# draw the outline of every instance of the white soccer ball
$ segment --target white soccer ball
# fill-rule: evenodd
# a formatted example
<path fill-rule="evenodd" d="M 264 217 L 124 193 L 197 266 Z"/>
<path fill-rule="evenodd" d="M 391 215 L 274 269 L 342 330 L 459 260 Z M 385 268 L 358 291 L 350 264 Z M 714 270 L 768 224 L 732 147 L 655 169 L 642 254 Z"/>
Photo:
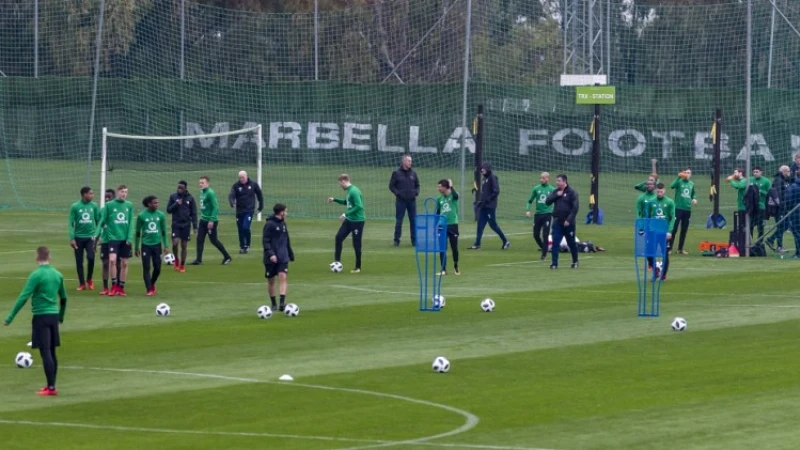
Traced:
<path fill-rule="evenodd" d="M 284 310 L 284 314 L 289 317 L 295 317 L 299 315 L 300 309 L 297 305 L 293 303 L 290 303 L 286 305 Z"/>
<path fill-rule="evenodd" d="M 485 312 L 491 312 L 494 310 L 495 306 L 495 302 L 490 298 L 485 298 L 481 303 L 481 309 Z"/>
<path fill-rule="evenodd" d="M 444 373 L 449 372 L 450 368 L 450 364 L 449 360 L 442 356 L 438 356 L 433 360 L 432 367 L 433 370 L 438 373 Z"/>
<path fill-rule="evenodd" d="M 18 368 L 30 368 L 33 364 L 33 358 L 31 354 L 27 352 L 19 352 L 15 358 L 15 363 Z"/>
<path fill-rule="evenodd" d="M 164 303 L 161 303 L 157 305 L 156 310 L 156 314 L 159 316 L 166 316 L 170 315 L 171 310 L 168 304 Z"/>
<path fill-rule="evenodd" d="M 262 305 L 264 306 L 259 307 L 257 311 L 257 314 L 260 319 L 269 319 L 272 315 L 273 313 L 270 307 L 266 305 Z"/>
<path fill-rule="evenodd" d="M 440 308 L 440 309 L 445 307 L 446 303 L 445 297 L 442 295 L 437 295 L 433 297 L 433 307 L 436 308 Z"/>
<path fill-rule="evenodd" d="M 684 318 L 678 317 L 677 317 L 671 322 L 671 327 L 673 331 L 684 331 L 687 327 L 687 322 Z"/>
<path fill-rule="evenodd" d="M 168 265 L 174 264 L 175 258 L 174 254 L 170 253 L 163 256 L 163 261 Z"/>
<path fill-rule="evenodd" d="M 343 269 L 343 264 L 337 261 L 333 261 L 335 262 L 330 263 L 329 267 L 332 272 L 337 273 L 341 272 Z"/>

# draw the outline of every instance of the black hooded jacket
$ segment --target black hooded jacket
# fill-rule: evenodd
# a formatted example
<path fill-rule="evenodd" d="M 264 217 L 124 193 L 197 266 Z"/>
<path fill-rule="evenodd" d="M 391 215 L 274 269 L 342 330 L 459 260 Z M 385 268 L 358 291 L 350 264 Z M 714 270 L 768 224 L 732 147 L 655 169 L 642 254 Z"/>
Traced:
<path fill-rule="evenodd" d="M 478 205 L 480 209 L 496 209 L 498 205 L 498 199 L 500 192 L 499 180 L 496 175 L 493 174 L 491 165 L 489 163 L 485 163 L 480 166 L 486 171 L 483 177 L 480 193 L 480 200 Z"/>
<path fill-rule="evenodd" d="M 291 245 L 288 231 L 285 221 L 276 218 L 273 214 L 266 219 L 262 232 L 262 242 L 264 253 L 264 263 L 267 263 L 272 256 L 276 256 L 279 263 L 288 263 L 294 260 L 294 254 Z"/>

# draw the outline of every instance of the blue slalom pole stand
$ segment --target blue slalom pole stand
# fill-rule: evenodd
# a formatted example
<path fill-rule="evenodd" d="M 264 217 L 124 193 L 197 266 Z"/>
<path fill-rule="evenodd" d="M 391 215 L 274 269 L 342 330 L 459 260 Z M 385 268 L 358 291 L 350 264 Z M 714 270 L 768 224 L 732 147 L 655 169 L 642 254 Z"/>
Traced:
<path fill-rule="evenodd" d="M 441 311 L 440 299 L 442 278 L 440 273 L 445 262 L 447 241 L 447 222 L 445 217 L 436 213 L 436 198 L 426 198 L 423 204 L 424 214 L 416 215 L 415 230 L 415 257 L 417 265 L 420 289 L 419 306 L 419 311 Z M 435 205 L 431 213 L 429 209 L 429 202 Z"/>
<path fill-rule="evenodd" d="M 653 218 L 640 218 L 635 221 L 634 238 L 635 265 L 638 287 L 638 317 L 658 317 L 660 313 L 660 293 L 662 282 L 661 270 L 664 266 L 667 256 L 667 233 L 668 224 L 666 220 Z M 652 273 L 648 273 L 647 267 L 652 264 Z"/>

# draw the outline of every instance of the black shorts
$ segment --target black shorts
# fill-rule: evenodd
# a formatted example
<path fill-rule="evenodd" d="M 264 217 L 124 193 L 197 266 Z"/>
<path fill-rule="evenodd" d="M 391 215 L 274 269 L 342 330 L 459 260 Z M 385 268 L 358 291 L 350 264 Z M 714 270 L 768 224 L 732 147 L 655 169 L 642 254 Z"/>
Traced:
<path fill-rule="evenodd" d="M 124 241 L 112 241 L 108 243 L 108 254 L 117 254 L 119 257 L 124 259 L 132 257 L 132 250 L 131 245 Z"/>
<path fill-rule="evenodd" d="M 58 314 L 47 314 L 45 315 L 34 315 L 32 321 L 32 337 L 31 335 L 32 348 L 37 349 L 49 349 L 59 347 L 60 343 L 59 325 L 60 317 Z"/>
<path fill-rule="evenodd" d="M 181 226 L 177 226 L 173 225 L 172 230 L 172 239 L 178 239 L 182 241 L 189 241 L 191 234 L 191 225 Z"/>
<path fill-rule="evenodd" d="M 101 243 L 100 248 L 100 256 L 102 260 L 106 260 L 108 259 L 109 251 L 109 244 L 107 243 Z"/>
<path fill-rule="evenodd" d="M 268 260 L 265 264 L 265 278 L 270 279 L 277 275 L 281 272 L 288 273 L 288 263 L 273 263 Z"/>
<path fill-rule="evenodd" d="M 447 236 L 450 237 L 458 237 L 459 235 L 459 228 L 458 224 L 449 224 L 451 225 L 447 225 Z"/>

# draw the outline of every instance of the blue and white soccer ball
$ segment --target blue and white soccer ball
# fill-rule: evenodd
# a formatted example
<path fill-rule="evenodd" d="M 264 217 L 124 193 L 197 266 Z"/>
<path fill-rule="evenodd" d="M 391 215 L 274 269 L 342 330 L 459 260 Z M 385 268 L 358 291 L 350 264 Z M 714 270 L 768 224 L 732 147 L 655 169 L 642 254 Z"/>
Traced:
<path fill-rule="evenodd" d="M 438 356 L 433 360 L 432 367 L 433 371 L 440 373 L 447 373 L 450 369 L 450 364 L 449 360 L 442 356 Z"/>
<path fill-rule="evenodd" d="M 270 307 L 266 305 L 262 305 L 264 306 L 259 307 L 257 311 L 257 314 L 260 319 L 270 319 L 273 313 Z"/>
<path fill-rule="evenodd" d="M 174 254 L 170 253 L 163 256 L 163 261 L 168 265 L 174 264 L 175 258 Z"/>
<path fill-rule="evenodd" d="M 171 312 L 171 310 L 168 304 L 164 303 L 159 303 L 156 308 L 156 312 L 157 316 L 169 316 Z"/>
<path fill-rule="evenodd" d="M 287 317 L 295 317 L 299 315 L 300 309 L 297 305 L 293 303 L 290 303 L 285 306 L 284 313 Z"/>
<path fill-rule="evenodd" d="M 491 298 L 487 298 L 482 301 L 480 306 L 481 306 L 482 311 L 487 312 L 492 312 L 495 307 L 495 303 Z"/>
<path fill-rule="evenodd" d="M 687 322 L 684 318 L 680 317 L 676 317 L 671 323 L 671 327 L 673 331 L 682 331 L 686 330 L 687 326 Z"/>
<path fill-rule="evenodd" d="M 18 368 L 30 368 L 33 364 L 33 358 L 31 354 L 27 352 L 19 352 L 15 358 L 15 363 Z"/>
<path fill-rule="evenodd" d="M 332 272 L 337 273 L 341 272 L 343 270 L 343 266 L 341 262 L 335 261 L 331 263 L 330 263 L 329 267 Z"/>
<path fill-rule="evenodd" d="M 445 297 L 442 295 L 437 295 L 432 298 L 434 308 L 438 308 L 440 309 L 445 307 L 446 303 Z"/>

